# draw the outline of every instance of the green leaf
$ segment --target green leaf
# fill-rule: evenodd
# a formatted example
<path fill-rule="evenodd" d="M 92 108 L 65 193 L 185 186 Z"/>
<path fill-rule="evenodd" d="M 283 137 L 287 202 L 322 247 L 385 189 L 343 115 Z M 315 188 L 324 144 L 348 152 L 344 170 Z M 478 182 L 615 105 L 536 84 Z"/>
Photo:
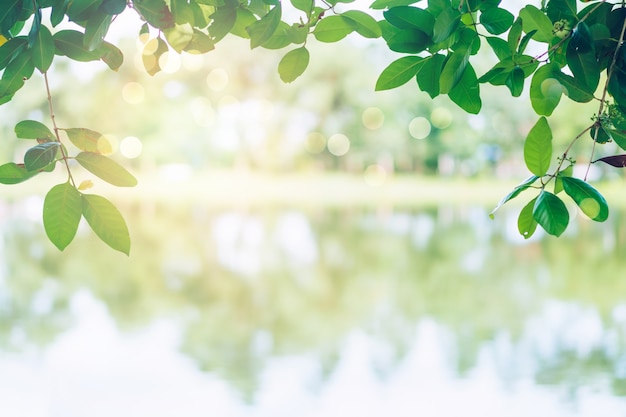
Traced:
<path fill-rule="evenodd" d="M 504 197 L 492 211 L 489 215 L 493 219 L 496 211 L 506 203 L 516 197 L 524 191 L 531 187 L 536 181 L 540 177 L 533 175 L 520 184 L 515 187 L 508 195 Z"/>
<path fill-rule="evenodd" d="M 384 69 L 377 80 L 375 90 L 378 91 L 386 90 L 396 88 L 404 84 L 414 77 L 420 70 L 424 64 L 424 58 L 411 55 L 413 56 L 405 56 L 394 61 Z"/>
<path fill-rule="evenodd" d="M 475 72 L 472 66 L 468 64 L 465 69 L 461 78 L 457 84 L 449 91 L 448 95 L 452 101 L 468 113 L 473 114 L 478 114 L 481 108 L 482 104 L 480 96 L 479 85 Z"/>
<path fill-rule="evenodd" d="M 430 37 L 422 31 L 409 29 L 402 30 L 396 28 L 393 32 L 385 34 L 383 30 L 383 34 L 390 50 L 402 53 L 418 53 L 424 51 L 428 46 L 432 44 Z"/>
<path fill-rule="evenodd" d="M 556 22 L 562 19 L 566 19 L 570 22 L 576 21 L 576 13 L 577 11 L 576 0 L 550 0 L 547 5 L 546 9 L 546 13 L 552 22 Z"/>
<path fill-rule="evenodd" d="M 336 42 L 342 39 L 354 31 L 354 27 L 349 20 L 345 19 L 341 16 L 337 15 L 331 15 L 320 20 L 315 27 L 313 34 L 318 41 L 325 42 Z"/>
<path fill-rule="evenodd" d="M 299 77 L 305 70 L 309 63 L 309 52 L 305 47 L 301 47 L 288 52 L 281 60 L 278 66 L 278 70 L 280 77 L 283 82 L 290 83 Z"/>
<path fill-rule="evenodd" d="M 186 23 L 181 25 L 176 24 L 176 25 L 163 31 L 163 33 L 168 43 L 176 52 L 181 53 L 190 43 L 193 37 L 194 31 L 190 24 Z"/>
<path fill-rule="evenodd" d="M 442 94 L 448 94 L 455 85 L 459 82 L 468 63 L 470 52 L 470 48 L 464 46 L 449 54 L 448 58 L 444 65 L 443 69 L 440 76 L 440 90 Z"/>
<path fill-rule="evenodd" d="M 417 72 L 417 79 L 418 85 L 421 90 L 428 93 L 432 99 L 440 94 L 440 76 L 445 60 L 445 56 L 441 54 L 435 54 L 429 58 L 424 63 L 422 69 Z"/>
<path fill-rule="evenodd" d="M 101 55 L 100 59 L 113 71 L 117 71 L 123 62 L 123 55 L 120 49 L 113 45 L 107 42 L 103 42 L 101 46 L 98 49 L 98 51 Z"/>
<path fill-rule="evenodd" d="M 83 167 L 101 179 L 113 185 L 124 187 L 134 187 L 137 183 L 137 179 L 123 167 L 111 159 L 98 153 L 86 152 L 80 152 L 75 158 Z"/>
<path fill-rule="evenodd" d="M 153 76 L 161 70 L 160 63 L 160 57 L 165 53 L 169 51 L 169 47 L 165 41 L 159 37 L 152 39 L 145 45 L 144 50 L 150 51 L 153 53 L 148 53 L 146 52 L 142 53 L 142 60 L 144 67 L 149 75 Z"/>
<path fill-rule="evenodd" d="M 43 222 L 46 233 L 51 242 L 61 251 L 65 249 L 71 242 L 74 238 L 82 215 L 82 207 L 81 194 L 74 186 L 67 182 L 53 187 L 47 194 L 44 201 L 43 210 Z"/>
<path fill-rule="evenodd" d="M 33 147 L 26 151 L 24 158 L 24 162 L 25 168 L 29 171 L 36 171 L 44 168 L 56 160 L 57 153 L 60 143 L 58 142 L 44 142 Z"/>
<path fill-rule="evenodd" d="M 315 4 L 314 5 L 314 0 L 290 0 L 291 4 L 297 9 L 302 11 L 306 13 L 310 13 L 313 9 Z"/>
<path fill-rule="evenodd" d="M 84 47 L 84 35 L 80 32 L 73 30 L 61 30 L 53 35 L 54 42 L 56 50 L 55 54 L 66 56 L 71 59 L 76 61 L 85 62 L 97 60 L 101 58 L 101 54 L 97 50 L 91 51 Z"/>
<path fill-rule="evenodd" d="M 489 45 L 490 45 L 496 56 L 499 60 L 503 60 L 503 59 L 511 57 L 512 53 L 506 41 L 500 38 L 496 37 L 486 37 L 487 41 Z"/>
<path fill-rule="evenodd" d="M 520 10 L 519 15 L 521 19 L 524 32 L 528 33 L 537 30 L 533 37 L 534 40 L 540 42 L 549 42 L 554 36 L 552 31 L 553 27 L 553 24 L 547 16 L 536 7 L 532 5 L 527 5 Z"/>
<path fill-rule="evenodd" d="M 523 27 L 521 18 L 518 17 L 513 24 L 509 32 L 507 37 L 507 41 L 509 48 L 512 54 L 518 50 L 518 46 L 522 37 Z"/>
<path fill-rule="evenodd" d="M 588 87 L 584 85 L 582 80 L 573 77 L 555 69 L 553 70 L 553 74 L 557 81 L 561 84 L 563 92 L 566 95 L 575 102 L 584 103 L 591 101 L 594 97 L 592 91 L 589 91 Z"/>
<path fill-rule="evenodd" d="M 375 0 L 369 7 L 375 10 L 380 10 L 393 7 L 409 5 L 415 3 L 415 0 Z"/>
<path fill-rule="evenodd" d="M 493 7 L 480 12 L 480 22 L 489 33 L 496 35 L 502 34 L 510 28 L 514 21 L 514 16 L 507 10 L 501 8 Z"/>
<path fill-rule="evenodd" d="M 162 30 L 173 27 L 175 22 L 170 10 L 164 0 L 133 0 L 133 8 L 151 25 Z"/>
<path fill-rule="evenodd" d="M 2 76 L 5 91 L 14 92 L 20 89 L 24 84 L 24 80 L 30 78 L 34 71 L 34 65 L 29 53 L 21 53 L 7 65 Z"/>
<path fill-rule="evenodd" d="M 560 101 L 561 96 L 563 92 L 563 88 L 554 76 L 553 66 L 549 64 L 543 66 L 536 71 L 532 79 L 530 87 L 530 97 L 532 106 L 535 112 L 539 115 L 550 116 Z"/>
<path fill-rule="evenodd" d="M 608 204 L 604 198 L 596 189 L 586 182 L 577 178 L 563 176 L 562 179 L 565 192 L 573 199 L 583 212 L 587 216 L 591 219 L 598 222 L 603 222 L 608 218 L 609 212 Z"/>
<path fill-rule="evenodd" d="M 533 210 L 536 203 L 537 197 L 535 197 L 528 203 L 523 207 L 519 214 L 517 223 L 519 232 L 525 239 L 529 239 L 535 232 L 538 224 L 533 215 Z"/>
<path fill-rule="evenodd" d="M 248 27 L 257 21 L 257 19 L 253 13 L 249 10 L 244 8 L 236 8 L 236 19 L 234 24 L 230 30 L 230 34 L 231 33 L 242 38 L 249 39 L 250 37 L 247 31 Z"/>
<path fill-rule="evenodd" d="M 3 2 L 5 3 L 0 10 L 0 32 L 3 34 L 8 34 L 9 31 L 18 20 L 23 7 L 23 3 L 22 0 L 4 0 Z"/>
<path fill-rule="evenodd" d="M 430 37 L 432 36 L 435 22 L 435 18 L 426 10 L 417 7 L 403 6 L 397 6 L 399 7 L 394 7 L 384 12 L 384 16 L 385 20 L 394 26 L 401 29 L 417 29 L 423 32 Z"/>
<path fill-rule="evenodd" d="M 25 168 L 23 164 L 18 165 L 12 162 L 0 165 L 0 184 L 17 184 L 25 181 L 31 178 L 39 173 L 39 171 L 29 171 Z"/>
<path fill-rule="evenodd" d="M 513 97 L 519 97 L 523 90 L 525 76 L 522 68 L 518 66 L 515 66 L 508 76 L 506 80 L 506 84 L 510 91 Z"/>
<path fill-rule="evenodd" d="M 125 222 L 119 210 L 109 201 L 103 197 L 91 194 L 82 194 L 81 198 L 82 202 L 82 214 L 92 229 L 101 240 L 113 249 L 129 255 L 130 251 L 130 236 Z"/>
<path fill-rule="evenodd" d="M 212 50 L 215 49 L 215 45 L 213 41 L 210 36 L 198 30 L 199 29 L 194 29 L 191 41 L 189 43 L 184 49 L 187 52 L 194 54 L 203 54 Z"/>
<path fill-rule="evenodd" d="M 83 151 L 102 154 L 112 154 L 112 147 L 108 139 L 98 132 L 84 128 L 66 128 L 68 129 L 63 129 L 72 143 L 78 148 Z"/>
<path fill-rule="evenodd" d="M 452 33 L 456 30 L 460 23 L 461 15 L 458 11 L 452 8 L 445 8 L 437 17 L 433 29 L 433 35 L 432 40 L 435 44 L 443 41 L 449 38 Z"/>
<path fill-rule="evenodd" d="M 368 14 L 364 12 L 357 10 L 350 10 L 341 14 L 341 16 L 351 22 L 353 26 L 355 31 L 365 38 L 377 38 L 381 36 L 381 31 L 380 27 L 375 19 Z"/>
<path fill-rule="evenodd" d="M 110 15 L 104 12 L 97 12 L 90 17 L 86 24 L 84 37 L 83 38 L 83 46 L 89 51 L 93 51 L 102 45 L 104 37 L 105 37 L 112 22 L 113 16 Z"/>
<path fill-rule="evenodd" d="M 123 12 L 127 5 L 127 0 L 104 0 L 99 8 L 99 9 L 110 15 L 115 15 L 119 14 Z"/>
<path fill-rule="evenodd" d="M 16 56 L 20 54 L 23 49 L 25 49 L 28 43 L 26 37 L 16 37 L 8 40 L 7 42 L 0 46 L 0 70 L 4 69 Z"/>
<path fill-rule="evenodd" d="M 611 135 L 611 136 L 616 144 L 621 148 L 625 150 L 626 150 L 626 132 L 613 129 L 612 129 L 607 132 Z"/>
<path fill-rule="evenodd" d="M 41 123 L 37 121 L 31 120 L 25 120 L 19 122 L 14 129 L 17 137 L 23 139 L 45 139 L 49 141 L 53 141 L 57 139 L 52 132 L 48 127 Z"/>
<path fill-rule="evenodd" d="M 251 50 L 259 46 L 270 38 L 276 30 L 281 20 L 282 12 L 281 4 L 279 3 L 271 9 L 266 15 L 246 28 L 251 40 L 250 44 Z"/>
<path fill-rule="evenodd" d="M 552 155 L 552 133 L 546 118 L 542 116 L 529 132 L 524 144 L 524 160 L 530 172 L 539 177 L 541 177 L 546 174 L 550 166 Z"/>
<path fill-rule="evenodd" d="M 570 41 L 568 44 L 566 51 L 566 56 L 567 64 L 571 71 L 575 79 L 581 80 L 581 84 L 585 86 L 587 91 L 594 92 L 599 84 L 600 76 L 600 66 L 596 58 L 595 52 Z"/>
<path fill-rule="evenodd" d="M 537 222 L 547 233 L 559 237 L 565 230 L 569 222 L 569 214 L 565 205 L 561 199 L 548 191 L 542 190 L 537 199 L 534 205 L 533 212 L 533 217 Z"/>
<path fill-rule="evenodd" d="M 34 66 L 42 73 L 46 72 L 49 68 L 53 60 L 54 54 L 54 42 L 51 33 L 47 27 L 42 25 L 39 30 L 37 38 L 36 38 L 31 51 L 31 56 Z"/>
<path fill-rule="evenodd" d="M 235 24 L 237 17 L 237 9 L 233 7 L 220 7 L 210 16 L 213 21 L 209 27 L 209 34 L 213 37 L 215 42 L 219 41 L 227 34 L 228 34 Z M 251 18 L 254 22 L 254 17 Z"/>
<path fill-rule="evenodd" d="M 554 189 L 554 193 L 555 195 L 560 193 L 563 189 L 563 182 L 562 178 L 565 177 L 571 177 L 573 174 L 573 164 L 571 164 L 566 168 L 564 169 L 559 172 L 555 179 Z"/>
<path fill-rule="evenodd" d="M 95 8 L 99 6 L 102 0 L 73 0 L 68 2 L 67 13 L 71 20 L 78 20 L 82 14 L 90 9 L 95 10 Z"/>

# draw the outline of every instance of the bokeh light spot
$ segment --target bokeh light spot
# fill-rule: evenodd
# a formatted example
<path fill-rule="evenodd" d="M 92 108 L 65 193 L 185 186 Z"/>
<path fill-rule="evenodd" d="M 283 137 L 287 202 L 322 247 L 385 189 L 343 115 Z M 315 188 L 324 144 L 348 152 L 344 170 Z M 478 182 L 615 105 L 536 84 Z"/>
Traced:
<path fill-rule="evenodd" d="M 120 144 L 120 151 L 123 156 L 129 159 L 134 159 L 141 155 L 143 147 L 142 142 L 138 138 L 133 136 L 130 136 L 123 139 Z"/>
<path fill-rule="evenodd" d="M 586 198 L 580 202 L 580 208 L 590 219 L 594 219 L 600 214 L 601 208 L 599 202 L 592 198 Z"/>
<path fill-rule="evenodd" d="M 324 135 L 318 132 L 312 132 L 307 135 L 305 146 L 307 151 L 313 154 L 318 154 L 324 151 L 326 144 L 326 139 Z"/>
<path fill-rule="evenodd" d="M 436 107 L 431 113 L 431 121 L 432 125 L 439 129 L 444 129 L 450 126 L 452 122 L 453 118 L 451 112 L 447 108 L 441 107 Z"/>
<path fill-rule="evenodd" d="M 180 56 L 176 53 L 172 52 L 164 52 L 159 58 L 159 66 L 164 73 L 172 74 L 176 72 L 180 69 L 181 65 L 181 60 Z"/>
<path fill-rule="evenodd" d="M 336 156 L 342 156 L 348 153 L 350 146 L 350 141 L 348 137 L 343 134 L 339 133 L 331 136 L 328 140 L 327 146 L 330 153 Z"/>
<path fill-rule="evenodd" d="M 122 88 L 122 96 L 125 101 L 130 104 L 138 104 L 144 101 L 145 92 L 144 88 L 140 83 L 134 82 L 127 82 Z"/>
<path fill-rule="evenodd" d="M 374 130 L 378 129 L 383 125 L 384 121 L 384 114 L 380 108 L 376 107 L 369 107 L 364 110 L 362 116 L 362 122 L 365 127 L 370 130 Z"/>
<path fill-rule="evenodd" d="M 200 97 L 193 100 L 190 105 L 191 107 L 191 113 L 194 120 L 197 125 L 203 127 L 210 127 L 215 123 L 216 115 L 210 100 L 204 97 Z"/>
<path fill-rule="evenodd" d="M 413 118 L 409 124 L 409 132 L 411 136 L 417 139 L 424 139 L 430 134 L 431 130 L 431 124 L 426 118 L 422 117 Z"/>
<path fill-rule="evenodd" d="M 384 167 L 378 164 L 372 164 L 367 167 L 364 171 L 364 182 L 369 185 L 374 187 L 378 187 L 384 184 L 387 178 L 387 172 Z"/>
<path fill-rule="evenodd" d="M 217 92 L 224 90 L 227 86 L 229 82 L 229 78 L 228 74 L 224 69 L 220 68 L 216 68 L 211 71 L 207 76 L 207 84 L 210 89 Z"/>

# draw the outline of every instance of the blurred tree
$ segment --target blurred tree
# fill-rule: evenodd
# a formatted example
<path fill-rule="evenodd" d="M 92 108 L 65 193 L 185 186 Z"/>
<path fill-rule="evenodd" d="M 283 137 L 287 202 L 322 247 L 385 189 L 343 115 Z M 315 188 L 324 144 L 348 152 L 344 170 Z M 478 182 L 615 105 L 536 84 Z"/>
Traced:
<path fill-rule="evenodd" d="M 403 55 L 383 69 L 376 83 L 376 91 L 394 89 L 415 78 L 419 88 L 433 98 L 445 94 L 466 113 L 479 114 L 483 108 L 480 86 L 487 83 L 507 88 L 513 97 L 521 97 L 528 77 L 530 81 L 529 97 L 533 110 L 541 117 L 528 133 L 522 157 L 532 176 L 506 196 L 498 207 L 530 188 L 539 192 L 519 213 L 519 232 L 528 239 L 539 225 L 552 235 L 560 236 L 569 224 L 569 214 L 559 194 L 563 190 L 589 218 L 602 223 L 608 216 L 608 206 L 603 196 L 586 182 L 587 174 L 581 179 L 573 177 L 573 146 L 588 133 L 593 140 L 587 171 L 592 163 L 602 162 L 615 167 L 626 166 L 626 155 L 609 155 L 594 160 L 596 145 L 613 141 L 626 149 L 626 57 L 623 47 L 626 24 L 626 8 L 623 3 L 593 2 L 579 10 L 576 0 L 544 0 L 539 7 L 529 4 L 514 13 L 500 5 L 500 1 L 432 0 L 424 7 L 413 6 L 414 0 L 374 0 L 370 14 L 344 0 L 242 0 L 11 0 L 0 6 L 0 104 L 10 102 L 37 68 L 44 78 L 51 128 L 38 120 L 21 120 L 15 127 L 16 137 L 38 141 L 24 153 L 24 162 L 0 165 L 0 183 L 13 184 L 22 182 L 40 173 L 53 171 L 58 161 L 68 173 L 67 182 L 53 187 L 45 198 L 43 221 L 48 238 L 62 251 L 74 238 L 79 221 L 83 216 L 98 236 L 111 247 L 128 255 L 131 243 L 124 219 L 116 208 L 103 197 L 84 193 L 92 182 L 75 183 L 70 160 L 75 161 L 96 176 L 117 186 L 132 187 L 137 180 L 108 155 L 113 147 L 103 135 L 87 128 L 62 128 L 56 122 L 48 75 L 56 56 L 80 62 L 102 61 L 115 72 L 122 66 L 124 55 L 120 49 L 104 39 L 122 12 L 133 11 L 143 20 L 138 32 L 142 48 L 141 62 L 150 76 L 167 70 L 172 52 L 202 54 L 211 51 L 229 34 L 249 40 L 250 48 L 289 49 L 276 63 L 280 79 L 288 84 L 299 78 L 310 64 L 311 37 L 322 43 L 337 42 L 353 32 L 370 39 L 383 38 L 390 50 Z M 557 108 L 563 94 L 578 104 L 599 101 L 590 123 L 566 143 L 565 149 L 553 159 L 553 131 L 547 119 Z M 349 97 L 359 100 L 360 92 L 350 87 L 354 54 L 347 54 L 338 59 L 338 69 L 326 72 L 320 83 L 330 84 L 349 73 L 345 90 L 330 91 L 328 112 L 320 115 L 319 126 L 329 130 L 338 114 L 358 125 L 358 115 Z M 455 161 L 439 159 L 447 147 L 464 146 L 443 137 L 415 149 L 419 156 L 405 156 L 392 144 L 383 164 L 389 169 L 420 164 L 433 171 L 449 170 Z M 330 158 L 337 168 L 360 169 L 373 158 L 365 153 L 361 135 L 348 136 L 340 133 L 329 136 L 327 149 L 333 156 L 341 156 L 354 146 L 353 161 Z M 256 143 L 261 135 L 266 134 L 275 154 L 284 148 L 275 131 L 258 132 L 258 128 L 246 129 L 235 116 L 231 127 L 224 134 L 239 138 L 239 148 L 248 163 L 258 165 Z M 124 85 L 125 99 L 130 103 L 153 99 L 160 95 L 130 80 Z M 238 68 L 244 89 L 266 79 L 253 63 Z M 410 134 L 418 140 L 433 129 L 428 119 L 414 118 L 409 125 Z M 478 149 L 488 163 L 499 159 L 499 146 L 490 144 Z M 167 119 L 144 126 L 147 136 L 178 119 L 175 111 Z M 172 82 L 163 90 L 164 99 L 173 99 L 185 85 Z M 496 57 L 496 64 L 483 73 L 483 50 Z M 61 139 L 62 131 L 79 152 L 73 157 Z M 478 170 L 467 163 L 462 170 L 468 175 Z M 223 74 L 211 81 L 217 87 L 224 79 Z M 193 156 L 197 148 L 192 146 L 184 152 Z M 176 137 L 178 126 L 167 134 Z M 281 165 L 270 157 L 272 167 Z M 79 97 L 73 105 L 83 107 Z"/>

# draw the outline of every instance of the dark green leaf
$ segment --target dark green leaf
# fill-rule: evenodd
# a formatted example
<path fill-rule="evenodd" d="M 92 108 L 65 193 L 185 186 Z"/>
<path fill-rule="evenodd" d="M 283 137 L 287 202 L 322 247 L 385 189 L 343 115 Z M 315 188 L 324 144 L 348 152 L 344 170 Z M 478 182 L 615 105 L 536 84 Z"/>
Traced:
<path fill-rule="evenodd" d="M 417 72 L 417 80 L 419 87 L 422 91 L 427 92 L 432 99 L 440 94 L 440 76 L 443 66 L 445 60 L 445 56 L 441 54 L 435 54 L 425 61 L 422 69 Z"/>
<path fill-rule="evenodd" d="M 424 64 L 424 58 L 416 56 L 405 56 L 394 61 L 384 69 L 377 80 L 375 90 L 377 91 L 386 90 L 398 87 L 404 84 L 414 77 L 420 70 Z"/>
<path fill-rule="evenodd" d="M 459 82 L 468 63 L 470 52 L 469 47 L 461 47 L 450 54 L 444 65 L 440 78 L 440 91 L 443 95 L 449 93 L 454 86 Z"/>
<path fill-rule="evenodd" d="M 3 35 L 7 35 L 9 31 L 18 20 L 21 12 L 22 12 L 23 2 L 22 0 L 3 0 L 4 5 L 0 9 L 0 31 Z"/>
<path fill-rule="evenodd" d="M 524 191 L 531 187 L 536 181 L 540 177 L 533 175 L 514 188 L 508 195 L 504 197 L 492 211 L 489 215 L 493 219 L 496 211 L 506 203 L 516 197 Z"/>
<path fill-rule="evenodd" d="M 563 185 L 565 192 L 573 199 L 583 212 L 587 216 L 591 219 L 598 222 L 603 222 L 608 218 L 609 212 L 608 204 L 604 198 L 596 189 L 586 182 L 577 178 L 569 177 L 562 177 Z"/>
<path fill-rule="evenodd" d="M 32 47 L 31 54 L 32 61 L 35 67 L 42 73 L 46 72 L 49 68 L 53 60 L 54 54 L 54 42 L 51 33 L 47 27 L 42 25 L 39 30 L 38 35 Z"/>
<path fill-rule="evenodd" d="M 114 17 L 104 12 L 99 12 L 92 15 L 87 22 L 83 39 L 83 46 L 89 51 L 94 51 L 103 44 L 103 40 L 107 33 L 113 18 Z"/>
<path fill-rule="evenodd" d="M 468 113 L 473 114 L 478 114 L 481 108 L 482 104 L 480 96 L 479 85 L 475 72 L 472 66 L 468 64 L 465 69 L 461 78 L 457 84 L 449 91 L 448 95 L 452 101 Z"/>
<path fill-rule="evenodd" d="M 82 202 L 82 214 L 92 229 L 102 241 L 112 248 L 128 255 L 130 251 L 130 236 L 125 222 L 119 210 L 109 201 L 103 197 L 97 195 L 87 194 L 82 194 L 81 198 Z"/>
<path fill-rule="evenodd" d="M 397 6 L 399 7 L 394 7 L 384 12 L 385 20 L 394 26 L 401 29 L 417 29 L 423 32 L 428 36 L 432 36 L 435 20 L 433 16 L 426 10 L 415 7 L 405 6 Z"/>
<path fill-rule="evenodd" d="M 302 74 L 308 65 L 309 61 L 309 52 L 305 47 L 301 47 L 288 52 L 279 62 L 278 69 L 279 74 L 282 81 L 288 83 L 292 82 Z"/>
<path fill-rule="evenodd" d="M 56 160 L 57 153 L 60 143 L 58 142 L 44 142 L 33 147 L 26 151 L 24 158 L 24 162 L 25 168 L 29 171 L 37 171 L 42 169 L 49 165 Z"/>
<path fill-rule="evenodd" d="M 38 171 L 29 171 L 25 168 L 23 164 L 19 165 L 12 162 L 0 165 L 0 184 L 17 184 L 25 181 L 31 178 L 39 173 Z"/>
<path fill-rule="evenodd" d="M 47 194 L 44 201 L 43 210 L 43 222 L 46 233 L 51 242 L 61 251 L 65 249 L 71 242 L 75 236 L 82 214 L 82 205 L 81 196 L 77 189 L 68 182 L 54 186 Z"/>
<path fill-rule="evenodd" d="M 574 43 L 570 41 L 566 50 L 566 54 L 567 64 L 575 78 L 581 81 L 581 84 L 585 86 L 587 91 L 594 92 L 598 85 L 600 77 L 600 67 L 593 50 L 588 50 L 585 48 L 578 48 Z"/>
<path fill-rule="evenodd" d="M 583 84 L 582 80 L 573 77 L 564 73 L 559 70 L 554 70 L 553 74 L 556 79 L 561 85 L 564 93 L 572 100 L 581 103 L 585 103 L 591 101 L 594 97 L 593 92 L 589 91 L 587 86 Z"/>
<path fill-rule="evenodd" d="M 75 159 L 86 169 L 103 180 L 111 184 L 122 187 L 134 187 L 137 183 L 137 179 L 118 163 L 107 157 L 97 153 L 87 152 L 82 152 L 77 155 Z"/>
<path fill-rule="evenodd" d="M 450 8 L 445 8 L 437 17 L 433 29 L 433 35 L 432 39 L 434 43 L 438 43 L 443 41 L 449 38 L 452 33 L 456 30 L 459 25 L 461 16 L 457 9 Z"/>
<path fill-rule="evenodd" d="M 34 65 L 29 53 L 22 53 L 15 57 L 6 67 L 2 76 L 3 86 L 4 90 L 12 93 L 20 89 L 24 84 L 24 80 L 30 78 L 34 71 Z"/>
<path fill-rule="evenodd" d="M 576 0 L 550 0 L 547 5 L 546 10 L 547 15 L 552 22 L 556 22 L 562 19 L 567 19 L 570 23 L 576 21 L 576 10 L 577 12 Z"/>
<path fill-rule="evenodd" d="M 524 75 L 524 71 L 519 66 L 515 66 L 509 74 L 506 80 L 506 84 L 510 91 L 513 97 L 519 97 L 523 90 L 525 76 Z"/>
<path fill-rule="evenodd" d="M 77 21 L 81 19 L 84 12 L 91 10 L 95 10 L 102 2 L 102 0 L 72 0 L 67 3 L 67 13 L 71 20 Z"/>
<path fill-rule="evenodd" d="M 514 16 L 508 11 L 501 8 L 494 7 L 484 10 L 480 15 L 480 22 L 489 33 L 496 35 L 503 33 L 511 27 L 514 21 Z"/>
<path fill-rule="evenodd" d="M 424 51 L 432 42 L 428 35 L 419 30 L 399 29 L 395 29 L 394 31 L 385 33 L 383 30 L 383 37 L 384 35 L 389 48 L 393 51 L 403 53 L 418 53 Z"/>
<path fill-rule="evenodd" d="M 569 222 L 569 214 L 565 205 L 561 199 L 548 191 L 542 190 L 537 199 L 534 205 L 533 212 L 533 217 L 537 222 L 547 233 L 559 237 L 565 230 Z"/>
<path fill-rule="evenodd" d="M 522 209 L 519 214 L 517 223 L 519 232 L 525 239 L 529 239 L 535 232 L 538 224 L 533 215 L 533 211 L 537 198 L 536 196 L 528 203 Z"/>
<path fill-rule="evenodd" d="M 102 4 L 100 5 L 99 10 L 100 10 L 110 15 L 115 15 L 119 14 L 123 12 L 127 5 L 127 0 L 103 0 Z"/>
<path fill-rule="evenodd" d="M 56 140 L 55 136 L 49 128 L 43 124 L 39 122 L 32 120 L 25 120 L 20 122 L 15 126 L 14 130 L 17 137 L 23 139 L 44 139 L 47 141 L 52 141 Z"/>
<path fill-rule="evenodd" d="M 552 155 L 552 133 L 546 118 L 542 116 L 529 132 L 524 144 L 524 160 L 530 172 L 537 176 L 541 177 L 546 174 L 550 166 Z"/>
<path fill-rule="evenodd" d="M 276 30 L 281 20 L 282 13 L 281 4 L 279 3 L 271 9 L 266 15 L 246 28 L 251 40 L 250 47 L 253 49 L 259 46 L 270 38 Z"/>
<path fill-rule="evenodd" d="M 53 35 L 53 37 L 57 55 L 63 55 L 68 57 L 73 60 L 84 62 L 98 60 L 101 58 L 101 54 L 97 51 L 90 51 L 84 47 L 84 40 L 83 42 L 84 35 L 80 32 L 73 30 L 61 30 Z"/>
<path fill-rule="evenodd" d="M 508 34 L 507 41 L 509 48 L 512 54 L 518 50 L 518 46 L 522 37 L 523 29 L 522 20 L 518 17 L 513 24 Z"/>
<path fill-rule="evenodd" d="M 0 70 L 4 69 L 21 51 L 25 49 L 28 43 L 27 39 L 24 37 L 16 37 L 8 40 L 7 42 L 0 46 Z"/>

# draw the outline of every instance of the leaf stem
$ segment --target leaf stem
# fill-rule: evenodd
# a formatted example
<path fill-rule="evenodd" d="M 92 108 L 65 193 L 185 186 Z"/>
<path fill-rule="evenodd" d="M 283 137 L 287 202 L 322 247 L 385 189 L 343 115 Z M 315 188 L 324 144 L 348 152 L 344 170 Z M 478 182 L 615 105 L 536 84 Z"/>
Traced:
<path fill-rule="evenodd" d="M 57 142 L 61 143 L 60 149 L 65 166 L 68 174 L 68 178 L 72 185 L 76 188 L 76 185 L 72 175 L 68 160 L 69 159 L 67 154 L 60 139 L 59 132 L 60 129 L 57 127 L 53 104 L 47 74 L 47 72 L 43 72 L 45 84 L 50 115 L 51 120 L 53 125 L 53 129 Z"/>

